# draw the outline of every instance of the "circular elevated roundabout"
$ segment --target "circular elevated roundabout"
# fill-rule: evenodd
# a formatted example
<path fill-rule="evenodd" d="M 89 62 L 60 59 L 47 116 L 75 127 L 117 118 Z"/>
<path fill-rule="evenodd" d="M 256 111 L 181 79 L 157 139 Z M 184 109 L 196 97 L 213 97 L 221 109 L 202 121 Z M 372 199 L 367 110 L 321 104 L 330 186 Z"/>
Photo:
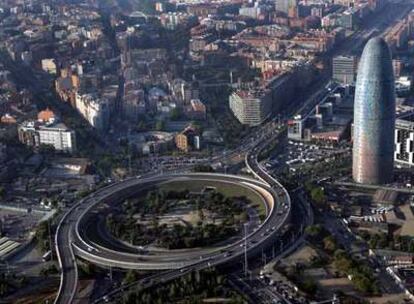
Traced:
<path fill-rule="evenodd" d="M 71 244 L 75 255 L 85 260 L 101 266 L 128 269 L 153 270 L 185 269 L 214 266 L 236 260 L 245 254 L 251 256 L 261 253 L 263 249 L 272 246 L 280 231 L 289 218 L 290 212 L 290 200 L 287 192 L 273 189 L 267 184 L 257 180 L 240 176 L 203 173 L 194 173 L 192 174 L 178 174 L 147 178 L 131 178 L 102 188 L 87 197 L 69 212 L 66 222 L 69 226 Z M 264 213 L 261 221 L 254 224 L 250 223 L 250 216 L 245 228 L 246 233 L 232 241 L 221 242 L 217 245 L 200 248 L 166 250 L 148 250 L 118 241 L 114 238 L 108 242 L 100 242 L 96 240 L 96 234 L 90 232 L 90 225 L 103 226 L 97 219 L 97 215 L 110 205 L 118 204 L 144 190 L 169 183 L 190 184 L 197 183 L 206 187 L 219 185 L 223 189 L 231 187 L 235 193 L 255 197 L 257 204 L 262 204 L 261 209 Z"/>

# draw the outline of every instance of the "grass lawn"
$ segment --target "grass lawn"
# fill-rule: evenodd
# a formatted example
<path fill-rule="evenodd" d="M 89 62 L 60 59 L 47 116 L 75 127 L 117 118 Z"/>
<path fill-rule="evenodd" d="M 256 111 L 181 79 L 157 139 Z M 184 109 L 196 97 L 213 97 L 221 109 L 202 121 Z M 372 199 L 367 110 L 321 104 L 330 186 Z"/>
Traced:
<path fill-rule="evenodd" d="M 217 191 L 221 193 L 226 197 L 233 197 L 244 196 L 251 202 L 251 206 L 256 207 L 259 213 L 259 216 L 264 217 L 266 216 L 266 209 L 262 198 L 259 194 L 254 191 L 245 188 L 241 186 L 229 183 L 210 181 L 205 180 L 203 181 L 198 180 L 194 181 L 187 181 L 182 180 L 178 181 L 173 181 L 164 183 L 159 185 L 159 189 L 165 191 L 180 191 L 187 190 L 191 192 L 198 192 L 202 191 L 206 187 L 214 187 Z"/>

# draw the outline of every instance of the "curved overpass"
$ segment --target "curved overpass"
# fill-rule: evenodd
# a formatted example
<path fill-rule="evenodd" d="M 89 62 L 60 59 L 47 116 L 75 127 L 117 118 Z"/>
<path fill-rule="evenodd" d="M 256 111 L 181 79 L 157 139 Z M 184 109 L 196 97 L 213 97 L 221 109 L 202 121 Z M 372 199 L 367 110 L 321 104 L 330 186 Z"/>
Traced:
<path fill-rule="evenodd" d="M 278 225 L 284 222 L 289 213 L 286 209 L 279 205 L 274 205 L 278 195 L 268 186 L 258 181 L 241 177 L 212 174 L 187 174 L 183 175 L 172 175 L 140 180 L 134 179 L 119 184 L 107 194 L 97 192 L 94 199 L 86 203 L 85 208 L 81 208 L 79 213 L 75 212 L 73 216 L 77 218 L 72 242 L 75 254 L 91 262 L 104 266 L 132 269 L 159 270 L 172 269 L 178 269 L 207 261 L 211 264 L 221 260 L 230 261 L 244 253 L 244 239 L 238 241 L 227 246 L 205 250 L 194 250 L 181 254 L 168 254 L 153 256 L 136 253 L 123 252 L 118 249 L 114 250 L 100 246 L 88 240 L 82 225 L 88 223 L 90 211 L 99 204 L 116 200 L 121 201 L 145 187 L 169 181 L 183 181 L 196 180 L 208 183 L 210 181 L 215 182 L 236 184 L 258 194 L 266 206 L 267 214 L 265 221 L 254 231 L 247 235 L 247 248 L 249 255 L 257 246 L 261 248 L 268 239 L 277 232 Z"/>
<path fill-rule="evenodd" d="M 271 189 L 276 202 L 275 207 L 272 211 L 273 216 L 278 215 L 280 207 L 286 206 L 287 211 L 285 216 L 275 233 L 271 236 L 276 236 L 278 232 L 290 218 L 291 210 L 291 199 L 287 190 L 261 166 L 258 161 L 258 157 L 261 151 L 280 135 L 276 132 L 270 139 L 253 146 L 246 155 L 245 163 L 250 172 L 259 180 L 261 181 L 261 186 L 265 185 L 269 189 Z M 172 270 L 157 274 L 151 276 L 121 287 L 114 290 L 106 294 L 106 297 L 102 297 L 93 303 L 100 303 L 105 302 L 106 299 L 118 296 L 128 289 L 139 285 L 143 288 L 147 288 L 156 284 L 175 279 L 188 272 L 195 270 L 200 270 L 209 266 L 205 264 L 201 263 L 193 266 L 187 267 L 180 270 Z M 282 251 L 288 252 L 297 247 L 298 242 L 296 242 Z M 248 251 L 252 255 L 259 254 L 256 250 Z M 223 260 L 221 263 L 231 262 L 229 261 Z M 267 239 L 273 241 L 274 237 Z M 263 248 L 263 246 L 259 246 L 256 248 Z M 210 264 L 214 266 L 219 264 Z M 240 253 L 238 257 L 240 258 Z"/>
<path fill-rule="evenodd" d="M 280 229 L 289 218 L 290 210 L 285 204 L 278 204 L 283 198 L 266 183 L 249 178 L 237 176 L 217 174 L 193 173 L 195 174 L 168 175 L 143 179 L 131 178 L 127 180 L 107 186 L 88 196 L 73 207 L 60 222 L 56 235 L 56 247 L 62 271 L 61 285 L 55 303 L 70 303 L 76 290 L 77 280 L 77 273 L 75 261 L 75 255 L 99 265 L 131 269 L 149 269 L 153 270 L 170 269 L 174 270 L 160 275 L 160 280 L 172 279 L 190 270 L 199 270 L 240 259 L 246 249 L 248 257 L 259 254 L 264 247 L 271 246 Z M 89 212 L 98 204 L 125 198 L 132 195 L 143 187 L 167 181 L 188 180 L 192 179 L 228 183 L 234 183 L 258 194 L 267 208 L 267 214 L 266 218 L 255 231 L 251 232 L 245 239 L 239 240 L 227 246 L 206 253 L 194 252 L 183 258 L 181 255 L 178 259 L 164 258 L 147 260 L 142 256 L 125 252 L 120 252 L 97 246 L 86 238 L 81 227 L 88 219 Z"/>
<path fill-rule="evenodd" d="M 245 164 L 248 169 L 255 177 L 268 185 L 277 192 L 278 196 L 282 203 L 287 205 L 290 211 L 291 205 L 291 199 L 289 194 L 287 190 L 283 186 L 280 182 L 270 175 L 261 165 L 258 160 L 260 154 L 272 141 L 276 140 L 279 134 L 276 135 L 256 146 L 248 152 L 245 156 Z"/>
<path fill-rule="evenodd" d="M 198 248 L 171 250 L 163 249 L 143 249 L 124 243 L 118 241 L 107 233 L 99 232 L 103 230 L 98 228 L 98 234 L 100 238 L 104 238 L 106 245 L 102 245 L 99 241 L 92 241 L 96 237 L 89 237 L 91 234 L 87 229 L 90 223 L 95 221 L 88 216 L 95 217 L 90 207 L 89 210 L 85 210 L 79 221 L 79 226 L 76 230 L 78 243 L 74 244 L 75 251 L 79 251 L 79 255 L 84 255 L 88 258 L 97 259 L 93 262 L 107 266 L 130 268 L 158 270 L 161 269 L 177 269 L 193 263 L 195 258 L 198 263 L 201 256 L 208 258 L 214 252 L 220 251 L 222 254 L 232 249 L 231 243 L 228 243 L 206 248 Z M 188 183 L 194 181 L 203 182 L 207 187 L 211 181 L 216 185 L 218 180 L 222 184 L 229 184 L 236 187 L 245 193 L 250 191 L 256 198 L 257 203 L 264 204 L 266 212 L 264 213 L 269 214 L 274 205 L 274 198 L 267 190 L 250 182 L 234 182 L 231 178 L 227 177 L 225 181 L 220 177 L 216 177 L 195 175 L 191 175 L 191 181 L 187 175 L 184 177 L 176 176 L 162 177 L 148 181 L 143 180 L 129 192 L 129 188 L 124 188 L 125 196 L 133 195 L 134 190 L 141 191 L 152 187 L 159 183 L 163 184 L 167 181 Z M 247 224 L 248 230 L 253 231 L 253 228 L 258 228 L 258 222 L 250 220 Z M 118 201 L 111 200 L 111 204 L 117 203 L 123 201 L 121 190 L 118 193 Z M 112 259 L 114 255 L 118 256 L 119 263 L 113 263 L 107 259 Z M 91 206 L 93 210 L 100 202 L 105 203 L 104 199 Z M 101 226 L 94 223 L 95 226 Z M 92 251 L 92 248 L 97 249 Z"/>

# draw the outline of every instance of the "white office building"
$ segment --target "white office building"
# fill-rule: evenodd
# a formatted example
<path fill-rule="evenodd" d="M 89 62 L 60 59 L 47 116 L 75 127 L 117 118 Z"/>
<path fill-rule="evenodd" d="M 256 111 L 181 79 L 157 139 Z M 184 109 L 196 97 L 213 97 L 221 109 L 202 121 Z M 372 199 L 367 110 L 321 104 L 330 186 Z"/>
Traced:
<path fill-rule="evenodd" d="M 105 98 L 99 98 L 93 94 L 76 94 L 76 107 L 78 111 L 89 123 L 93 127 L 100 131 L 104 131 L 107 130 L 109 123 L 109 101 Z"/>
<path fill-rule="evenodd" d="M 69 130 L 63 123 L 59 123 L 49 126 L 40 126 L 38 130 L 39 137 L 39 141 L 41 144 L 52 145 L 57 151 L 61 151 L 71 153 L 76 150 L 76 144 L 75 133 L 73 130 Z"/>
<path fill-rule="evenodd" d="M 356 80 L 358 62 L 356 56 L 335 56 L 332 61 L 332 78 L 337 82 L 346 85 L 354 85 Z"/>
<path fill-rule="evenodd" d="M 242 124 L 250 126 L 256 126 L 261 124 L 271 113 L 271 102 L 272 102 L 270 90 L 262 90 L 258 91 L 248 90 L 241 90 L 232 93 L 229 98 L 229 106 L 234 115 L 239 121 Z"/>
<path fill-rule="evenodd" d="M 397 119 L 395 127 L 395 146 L 394 159 L 397 164 L 408 166 L 414 166 L 414 122 L 412 121 Z"/>
<path fill-rule="evenodd" d="M 76 151 L 76 139 L 75 132 L 69 129 L 62 123 L 44 123 L 32 121 L 27 121 L 19 126 L 18 131 L 19 140 L 26 145 L 38 148 L 42 145 L 46 145 L 51 146 L 57 151 L 69 153 L 72 153 Z"/>

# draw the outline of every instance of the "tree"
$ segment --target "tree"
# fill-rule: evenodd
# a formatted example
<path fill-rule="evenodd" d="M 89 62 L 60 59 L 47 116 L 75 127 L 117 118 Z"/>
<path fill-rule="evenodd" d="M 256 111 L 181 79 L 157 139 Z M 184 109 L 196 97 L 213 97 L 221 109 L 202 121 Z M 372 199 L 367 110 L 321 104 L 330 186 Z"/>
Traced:
<path fill-rule="evenodd" d="M 196 121 L 192 121 L 191 124 L 192 126 L 198 134 L 201 134 L 203 131 L 202 125 L 198 122 Z"/>
<path fill-rule="evenodd" d="M 177 295 L 178 293 L 178 289 L 176 284 L 171 284 L 169 292 L 169 295 L 170 299 L 174 299 Z"/>
<path fill-rule="evenodd" d="M 243 211 L 241 214 L 240 220 L 243 222 L 247 222 L 247 221 L 249 217 L 247 211 Z"/>
<path fill-rule="evenodd" d="M 347 256 L 342 256 L 334 261 L 335 266 L 339 271 L 343 273 L 348 274 L 350 270 L 351 270 L 353 266 L 353 262 L 352 259 Z"/>
<path fill-rule="evenodd" d="M 137 275 L 136 271 L 132 270 L 128 270 L 126 275 L 122 282 L 124 284 L 129 284 L 134 282 L 137 281 Z"/>
<path fill-rule="evenodd" d="M 80 269 L 84 276 L 85 275 L 87 277 L 94 275 L 96 270 L 95 265 L 91 264 L 93 263 L 85 262 L 80 265 Z"/>
<path fill-rule="evenodd" d="M 56 266 L 56 265 L 53 264 L 49 266 L 41 269 L 40 274 L 44 276 L 44 277 L 48 277 L 51 274 L 57 274 L 59 272 Z"/>
<path fill-rule="evenodd" d="M 306 235 L 310 236 L 312 238 L 317 238 L 322 232 L 322 227 L 319 225 L 314 225 L 306 227 L 305 231 Z"/>
<path fill-rule="evenodd" d="M 321 207 L 326 203 L 326 198 L 323 187 L 319 187 L 312 189 L 310 194 L 313 202 Z"/>
<path fill-rule="evenodd" d="M 101 175 L 105 176 L 109 176 L 111 173 L 113 165 L 113 159 L 109 156 L 104 156 L 99 159 L 96 165 L 98 170 Z"/>
<path fill-rule="evenodd" d="M 144 120 L 140 120 L 137 125 L 136 129 L 138 130 L 136 131 L 145 131 L 147 128 L 146 124 Z"/>
<path fill-rule="evenodd" d="M 48 221 L 42 221 L 38 226 L 36 230 L 36 234 L 35 235 L 39 245 L 42 250 L 45 251 L 49 249 L 50 248 L 49 239 L 49 225 Z"/>
<path fill-rule="evenodd" d="M 162 131 L 164 128 L 164 121 L 160 120 L 157 120 L 155 127 L 156 130 L 158 131 Z"/>
<path fill-rule="evenodd" d="M 198 211 L 198 215 L 201 222 L 204 222 L 205 218 L 205 216 L 202 208 L 201 207 Z"/>
<path fill-rule="evenodd" d="M 8 292 L 9 288 L 7 284 L 5 283 L 0 283 L 0 295 L 4 295 Z"/>
<path fill-rule="evenodd" d="M 336 249 L 337 245 L 335 240 L 332 236 L 328 236 L 323 239 L 324 249 L 329 252 L 334 252 Z"/>
<path fill-rule="evenodd" d="M 0 186 L 0 199 L 4 199 L 6 192 L 5 188 L 2 186 Z"/>
<path fill-rule="evenodd" d="M 209 165 L 196 165 L 193 167 L 193 171 L 196 172 L 214 172 L 214 169 Z"/>
<path fill-rule="evenodd" d="M 352 281 L 353 281 L 354 286 L 359 290 L 363 292 L 370 293 L 372 293 L 374 289 L 371 281 L 369 278 L 362 274 L 356 273 L 353 277 Z"/>
<path fill-rule="evenodd" d="M 334 254 L 334 258 L 337 259 L 344 257 L 348 256 L 347 255 L 346 251 L 342 249 L 339 249 L 335 251 Z"/>
<path fill-rule="evenodd" d="M 44 154 L 51 154 L 55 152 L 55 149 L 53 145 L 47 144 L 40 144 L 39 149 L 38 148 L 39 153 Z"/>
<path fill-rule="evenodd" d="M 170 119 L 174 121 L 175 120 L 179 120 L 181 116 L 181 114 L 179 110 L 180 109 L 175 108 L 173 109 L 172 109 L 170 117 Z"/>
<path fill-rule="evenodd" d="M 318 288 L 317 285 L 314 280 L 310 278 L 306 278 L 303 282 L 301 288 L 307 293 L 311 295 L 315 295 L 317 291 Z"/>

